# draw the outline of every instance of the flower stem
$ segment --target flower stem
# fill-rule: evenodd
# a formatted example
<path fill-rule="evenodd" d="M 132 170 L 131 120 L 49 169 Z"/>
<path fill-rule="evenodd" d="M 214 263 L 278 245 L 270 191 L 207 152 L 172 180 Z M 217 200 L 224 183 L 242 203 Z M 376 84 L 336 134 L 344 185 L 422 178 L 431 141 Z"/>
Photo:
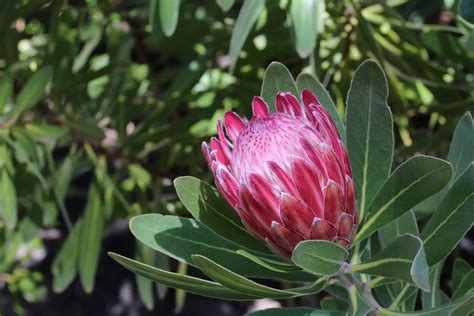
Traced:
<path fill-rule="evenodd" d="M 348 272 L 349 269 L 344 265 L 339 273 L 335 276 L 343 286 L 350 292 L 354 289 L 358 292 L 360 296 L 364 301 L 367 304 L 371 307 L 371 312 L 375 315 L 380 315 L 382 308 L 375 299 L 370 290 L 365 285 L 365 284 L 359 281 L 352 272 Z"/>

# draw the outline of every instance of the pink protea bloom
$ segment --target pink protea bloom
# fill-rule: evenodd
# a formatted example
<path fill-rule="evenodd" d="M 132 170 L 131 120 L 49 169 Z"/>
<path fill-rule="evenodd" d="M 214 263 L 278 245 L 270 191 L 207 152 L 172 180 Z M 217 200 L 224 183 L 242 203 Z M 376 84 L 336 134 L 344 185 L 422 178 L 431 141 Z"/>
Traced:
<path fill-rule="evenodd" d="M 221 121 L 217 124 L 218 138 L 212 137 L 209 145 L 203 142 L 202 150 L 213 173 L 218 190 L 236 211 L 249 231 L 265 243 L 274 253 L 289 259 L 294 248 L 300 241 L 319 239 L 333 241 L 345 247 L 350 245 L 358 222 L 356 200 L 351 169 L 346 149 L 333 122 L 316 97 L 309 90 L 302 90 L 302 104 L 291 93 L 283 92 L 276 95 L 277 113 L 271 113 L 263 99 L 255 96 L 252 103 L 253 115 L 250 121 L 240 117 L 235 112 L 227 112 L 224 117 L 225 133 Z"/>

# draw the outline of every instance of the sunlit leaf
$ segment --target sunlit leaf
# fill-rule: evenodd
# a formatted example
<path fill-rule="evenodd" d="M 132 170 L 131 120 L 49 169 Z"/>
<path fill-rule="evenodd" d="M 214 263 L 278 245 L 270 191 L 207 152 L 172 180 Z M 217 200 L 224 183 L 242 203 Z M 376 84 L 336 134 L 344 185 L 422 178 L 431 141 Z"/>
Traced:
<path fill-rule="evenodd" d="M 245 0 L 241 8 L 233 29 L 230 44 L 229 54 L 231 59 L 230 64 L 230 71 L 233 72 L 236 63 L 242 48 L 251 30 L 260 14 L 264 8 L 265 4 L 265 0 Z"/>
<path fill-rule="evenodd" d="M 181 289 L 196 294 L 220 299 L 231 300 L 253 300 L 255 297 L 236 292 L 225 287 L 217 283 L 208 281 L 201 279 L 167 271 L 156 268 L 125 257 L 115 253 L 109 252 L 109 255 L 120 264 L 131 271 L 155 282 L 161 283 L 171 287 Z"/>

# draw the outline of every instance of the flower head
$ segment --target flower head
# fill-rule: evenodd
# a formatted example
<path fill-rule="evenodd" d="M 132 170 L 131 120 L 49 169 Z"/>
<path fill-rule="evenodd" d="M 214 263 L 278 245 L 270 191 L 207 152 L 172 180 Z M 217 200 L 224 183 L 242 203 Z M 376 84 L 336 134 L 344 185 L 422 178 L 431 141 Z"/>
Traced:
<path fill-rule="evenodd" d="M 349 246 L 358 223 L 356 201 L 351 169 L 346 149 L 333 122 L 316 97 L 309 90 L 303 90 L 300 103 L 294 95 L 283 92 L 276 95 L 277 113 L 270 113 L 266 103 L 259 97 L 254 97 L 252 104 L 253 115 L 250 121 L 240 117 L 235 112 L 227 112 L 224 117 L 225 132 L 220 120 L 217 126 L 218 138 L 212 137 L 209 144 L 202 143 L 203 152 L 214 175 L 218 190 L 236 211 L 249 231 L 265 243 L 273 252 L 288 259 L 297 243 L 304 240 L 320 239 L 332 241 L 344 246 Z"/>

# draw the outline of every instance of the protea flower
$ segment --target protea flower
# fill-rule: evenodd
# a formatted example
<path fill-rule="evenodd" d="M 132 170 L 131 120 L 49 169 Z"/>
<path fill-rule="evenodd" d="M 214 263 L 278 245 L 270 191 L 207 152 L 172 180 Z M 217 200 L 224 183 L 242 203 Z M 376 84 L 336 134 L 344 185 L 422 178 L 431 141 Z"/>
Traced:
<path fill-rule="evenodd" d="M 285 92 L 278 93 L 276 97 L 277 113 L 270 113 L 267 104 L 259 97 L 254 97 L 252 104 L 253 115 L 250 121 L 240 117 L 235 112 L 227 112 L 224 117 L 225 133 L 221 121 L 217 123 L 218 138 L 212 137 L 209 144 L 203 142 L 202 150 L 213 173 L 218 190 L 236 211 L 249 231 L 263 242 L 275 253 L 285 258 L 289 258 L 294 248 L 300 241 L 319 239 L 333 241 L 345 247 L 349 246 L 358 223 L 354 186 L 347 151 L 333 122 L 316 97 L 309 90 L 303 90 L 300 103 L 293 94 Z"/>

